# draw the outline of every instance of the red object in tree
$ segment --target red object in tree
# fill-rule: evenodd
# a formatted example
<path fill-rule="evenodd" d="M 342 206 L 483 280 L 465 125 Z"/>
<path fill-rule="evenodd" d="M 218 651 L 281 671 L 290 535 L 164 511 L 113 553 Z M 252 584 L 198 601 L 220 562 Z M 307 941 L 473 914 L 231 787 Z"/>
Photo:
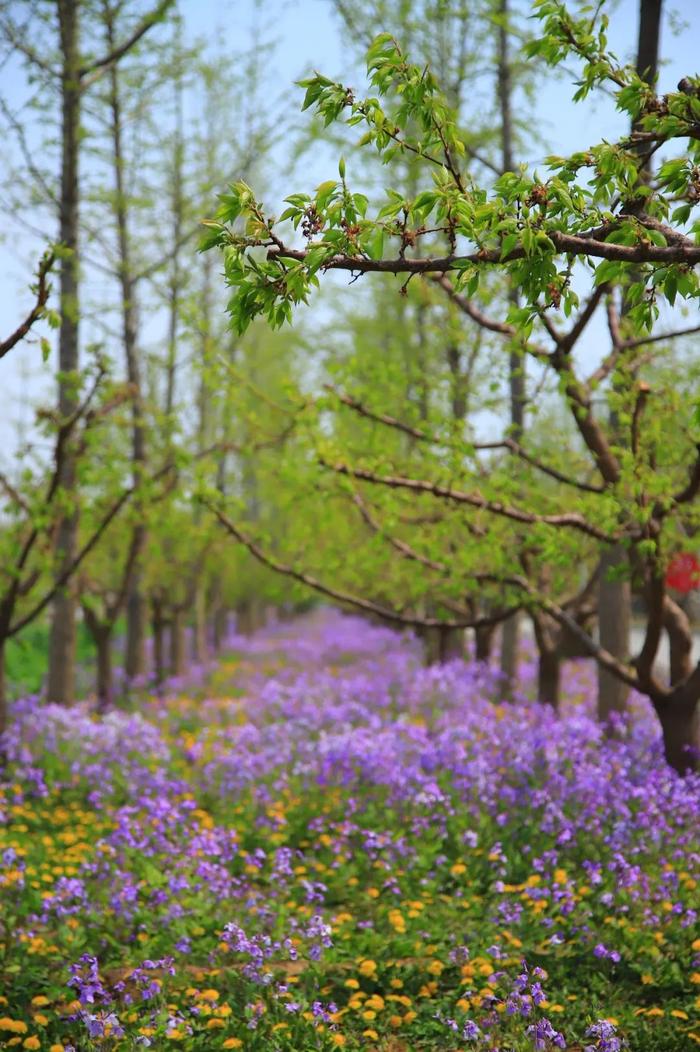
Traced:
<path fill-rule="evenodd" d="M 692 553 L 677 553 L 672 559 L 667 569 L 666 580 L 667 586 L 681 592 L 686 593 L 700 586 L 700 560 Z"/>

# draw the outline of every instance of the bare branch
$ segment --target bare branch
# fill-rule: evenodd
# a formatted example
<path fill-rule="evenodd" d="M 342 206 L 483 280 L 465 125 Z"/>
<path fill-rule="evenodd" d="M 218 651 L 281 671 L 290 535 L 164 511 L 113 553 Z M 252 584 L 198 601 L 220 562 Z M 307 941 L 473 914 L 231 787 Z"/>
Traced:
<path fill-rule="evenodd" d="M 312 576 L 280 562 L 266 553 L 218 508 L 213 504 L 204 500 L 205 505 L 215 514 L 222 526 L 262 564 L 276 573 L 289 577 L 308 587 L 337 601 L 357 608 L 380 617 L 389 622 L 406 626 L 444 629 L 478 627 L 482 619 L 443 619 L 406 615 L 389 609 L 364 598 L 341 591 L 325 584 Z"/>
<path fill-rule="evenodd" d="M 609 286 L 603 283 L 594 290 L 569 331 L 556 340 L 558 351 L 562 353 L 569 354 L 576 344 L 593 316 L 602 298 L 608 290 Z"/>
<path fill-rule="evenodd" d="M 51 602 L 57 593 L 70 579 L 85 559 L 96 546 L 107 529 L 117 516 L 121 510 L 142 485 L 140 481 L 122 491 L 121 495 L 111 506 L 89 538 L 70 562 L 54 580 L 51 587 L 47 592 L 27 613 L 8 629 L 7 638 L 13 636 L 35 620 Z M 173 471 L 172 466 L 168 464 L 150 477 L 149 481 L 156 481 Z"/>
<path fill-rule="evenodd" d="M 520 445 L 512 439 L 489 443 L 477 443 L 471 444 L 442 439 L 421 429 L 405 423 L 390 415 L 376 412 L 369 409 L 358 400 L 338 390 L 326 383 L 325 388 L 335 394 L 339 401 L 363 417 L 396 429 L 419 441 L 467 453 L 470 449 L 482 451 L 501 449 L 507 449 L 525 462 L 558 481 L 583 491 L 598 493 L 604 492 L 604 488 L 583 482 L 565 475 L 556 469 L 545 464 L 530 454 Z"/>
<path fill-rule="evenodd" d="M 520 445 L 512 439 L 506 439 L 501 441 L 489 443 L 477 443 L 474 448 L 478 450 L 484 450 L 504 448 L 508 450 L 526 463 L 559 482 L 585 492 L 598 493 L 603 493 L 606 488 L 578 480 L 562 473 L 555 468 L 540 461 L 529 453 Z"/>
<path fill-rule="evenodd" d="M 587 521 L 579 513 L 565 513 L 557 515 L 541 515 L 524 511 L 497 501 L 490 501 L 477 492 L 469 493 L 426 480 L 414 479 L 402 476 L 383 476 L 364 468 L 352 468 L 344 463 L 332 464 L 320 458 L 320 464 L 336 473 L 391 488 L 404 489 L 414 492 L 427 494 L 454 502 L 468 505 L 518 522 L 532 525 L 539 524 L 562 528 L 572 528 L 604 543 L 614 543 L 615 536 L 606 533 Z"/>
<path fill-rule="evenodd" d="M 657 335 L 636 338 L 623 341 L 621 345 L 622 349 L 627 350 L 658 343 L 670 341 L 680 338 L 687 335 L 692 335 L 700 332 L 700 324 L 669 332 L 656 334 Z"/>
<path fill-rule="evenodd" d="M 146 33 L 152 26 L 158 22 L 172 5 L 174 0 L 161 0 L 153 10 L 143 18 L 128 38 L 108 54 L 81 67 L 79 73 L 81 84 L 81 90 L 87 89 L 120 60 Z"/>
<path fill-rule="evenodd" d="M 0 343 L 0 360 L 18 343 L 24 339 L 34 324 L 43 316 L 51 289 L 48 279 L 48 275 L 55 261 L 55 255 L 52 250 L 44 254 L 38 269 L 37 283 L 35 287 L 36 297 L 36 303 L 20 326 L 16 329 L 14 333 L 4 341 Z"/>
<path fill-rule="evenodd" d="M 34 65 L 47 75 L 56 79 L 60 79 L 60 70 L 55 69 L 40 56 L 25 40 L 23 31 L 8 20 L 4 18 L 0 24 L 0 30 L 11 45 Z"/>
<path fill-rule="evenodd" d="M 482 328 L 492 332 L 507 336 L 511 338 L 516 336 L 516 329 L 510 324 L 488 317 L 478 308 L 470 298 L 457 291 L 445 273 L 443 274 L 430 275 L 430 280 L 442 288 L 447 294 L 450 299 L 460 310 L 471 318 Z"/>

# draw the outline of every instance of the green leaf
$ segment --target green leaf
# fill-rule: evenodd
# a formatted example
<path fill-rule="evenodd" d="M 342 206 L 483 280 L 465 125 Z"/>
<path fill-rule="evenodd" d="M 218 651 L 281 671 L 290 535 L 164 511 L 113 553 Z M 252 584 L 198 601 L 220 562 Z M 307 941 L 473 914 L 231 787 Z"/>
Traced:
<path fill-rule="evenodd" d="M 371 259 L 375 260 L 379 260 L 383 258 L 384 244 L 384 228 L 378 226 L 367 245 L 366 250 Z"/>
<path fill-rule="evenodd" d="M 501 260 L 506 259 L 518 244 L 518 237 L 517 233 L 509 233 L 503 240 L 501 248 Z"/>

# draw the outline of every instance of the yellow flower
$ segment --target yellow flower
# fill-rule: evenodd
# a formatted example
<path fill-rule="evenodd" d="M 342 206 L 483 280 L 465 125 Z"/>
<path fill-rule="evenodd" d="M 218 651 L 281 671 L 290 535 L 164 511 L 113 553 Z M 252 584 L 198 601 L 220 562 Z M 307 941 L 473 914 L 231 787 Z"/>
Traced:
<path fill-rule="evenodd" d="M 696 985 L 700 984 L 700 972 L 692 972 L 690 978 L 691 983 Z"/>
<path fill-rule="evenodd" d="M 362 1012 L 362 1018 L 368 1021 L 373 1021 L 376 1017 L 376 1012 L 372 1010 L 366 1010 Z"/>
<path fill-rule="evenodd" d="M 64 1052 L 64 1046 L 61 1044 L 52 1044 L 50 1047 L 49 1052 Z"/>
<path fill-rule="evenodd" d="M 353 989 L 358 989 L 360 985 L 358 981 L 353 978 L 348 978 L 344 984 L 346 988 Z"/>
<path fill-rule="evenodd" d="M 363 1032 L 363 1036 L 371 1039 L 372 1040 L 378 1040 L 378 1035 L 376 1031 L 372 1029 L 367 1029 Z"/>
<path fill-rule="evenodd" d="M 38 995 L 31 999 L 31 1004 L 36 1007 L 42 1007 L 48 1005 L 50 1002 L 49 998 L 44 995 Z"/>
<path fill-rule="evenodd" d="M 677 1018 L 684 1020 L 688 1020 L 688 1014 L 681 1010 L 675 1009 L 676 1010 L 671 1010 L 670 1015 Z"/>
<path fill-rule="evenodd" d="M 399 989 L 403 988 L 403 980 L 395 978 L 390 981 L 391 988 L 395 989 Z"/>
<path fill-rule="evenodd" d="M 457 876 L 461 875 L 465 873 L 467 868 L 464 863 L 458 862 L 451 867 L 450 872 L 453 876 Z"/>
<path fill-rule="evenodd" d="M 40 1041 L 37 1037 L 32 1035 L 24 1040 L 23 1044 L 23 1048 L 34 1050 L 40 1049 L 41 1045 Z"/>
<path fill-rule="evenodd" d="M 656 1007 L 651 1007 L 653 1008 L 648 1009 L 646 1013 L 647 1017 L 657 1017 L 661 1016 L 661 1017 L 665 1015 L 664 1011 L 660 1008 Z"/>
<path fill-rule="evenodd" d="M 397 1015 L 392 1015 L 389 1019 L 389 1024 L 394 1028 L 398 1028 L 403 1025 L 403 1020 L 401 1016 Z"/>
<path fill-rule="evenodd" d="M 46 1026 L 49 1021 L 47 1017 L 41 1013 L 37 1013 L 34 1017 L 34 1022 L 42 1026 Z"/>
<path fill-rule="evenodd" d="M 346 1043 L 346 1039 L 343 1034 L 337 1033 L 331 1034 L 331 1042 L 337 1047 L 344 1047 Z"/>
<path fill-rule="evenodd" d="M 371 977 L 375 975 L 377 968 L 376 963 L 372 960 L 366 959 L 368 960 L 363 960 L 359 966 L 359 972 L 364 977 Z"/>
<path fill-rule="evenodd" d="M 427 970 L 430 975 L 440 976 L 444 968 L 443 963 L 438 960 L 432 960 L 428 966 Z"/>
<path fill-rule="evenodd" d="M 217 1001 L 220 996 L 219 992 L 213 989 L 209 989 L 204 991 L 200 994 L 201 999 L 205 1001 Z"/>
<path fill-rule="evenodd" d="M 243 1043 L 241 1039 L 235 1037 L 231 1037 L 224 1042 L 222 1047 L 226 1049 L 239 1049 L 243 1047 Z"/>
<path fill-rule="evenodd" d="M 224 1028 L 226 1024 L 223 1019 L 213 1017 L 208 1020 L 206 1027 L 208 1029 L 215 1029 Z"/>
<path fill-rule="evenodd" d="M 696 951 L 700 951 L 700 938 L 696 939 L 695 939 L 691 945 L 692 950 Z"/>
<path fill-rule="evenodd" d="M 13 1020 L 8 1017 L 0 1018 L 0 1030 L 6 1030 L 12 1033 L 19 1034 L 23 1034 L 27 1033 L 27 1026 L 23 1021 L 17 1020 Z"/>
<path fill-rule="evenodd" d="M 568 878 L 566 870 L 560 868 L 554 871 L 554 882 L 558 884 L 562 885 L 566 883 Z"/>
<path fill-rule="evenodd" d="M 650 985 L 654 983 L 654 977 L 649 973 L 643 973 L 641 977 L 641 981 L 643 985 Z"/>

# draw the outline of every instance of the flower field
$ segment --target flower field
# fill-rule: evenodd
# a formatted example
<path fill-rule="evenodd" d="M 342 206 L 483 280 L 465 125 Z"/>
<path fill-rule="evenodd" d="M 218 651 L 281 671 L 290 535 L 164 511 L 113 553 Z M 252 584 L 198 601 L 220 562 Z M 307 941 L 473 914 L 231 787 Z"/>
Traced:
<path fill-rule="evenodd" d="M 592 717 L 593 671 L 584 663 L 568 667 L 565 711 L 560 719 L 527 699 L 533 668 L 522 665 L 522 698 L 499 705 L 496 672 L 472 662 L 423 669 L 416 641 L 338 614 L 326 613 L 234 642 L 235 653 L 214 670 L 205 688 L 184 686 L 99 719 L 84 708 L 42 707 L 32 698 L 16 704 L 9 741 L 10 779 L 0 790 L 0 1048 L 63 1050 L 156 1048 L 274 1050 L 382 1049 L 386 1052 L 471 1049 L 672 1052 L 700 1047 L 700 776 L 681 779 L 663 765 L 654 720 L 640 701 L 619 738 L 605 741 Z"/>

